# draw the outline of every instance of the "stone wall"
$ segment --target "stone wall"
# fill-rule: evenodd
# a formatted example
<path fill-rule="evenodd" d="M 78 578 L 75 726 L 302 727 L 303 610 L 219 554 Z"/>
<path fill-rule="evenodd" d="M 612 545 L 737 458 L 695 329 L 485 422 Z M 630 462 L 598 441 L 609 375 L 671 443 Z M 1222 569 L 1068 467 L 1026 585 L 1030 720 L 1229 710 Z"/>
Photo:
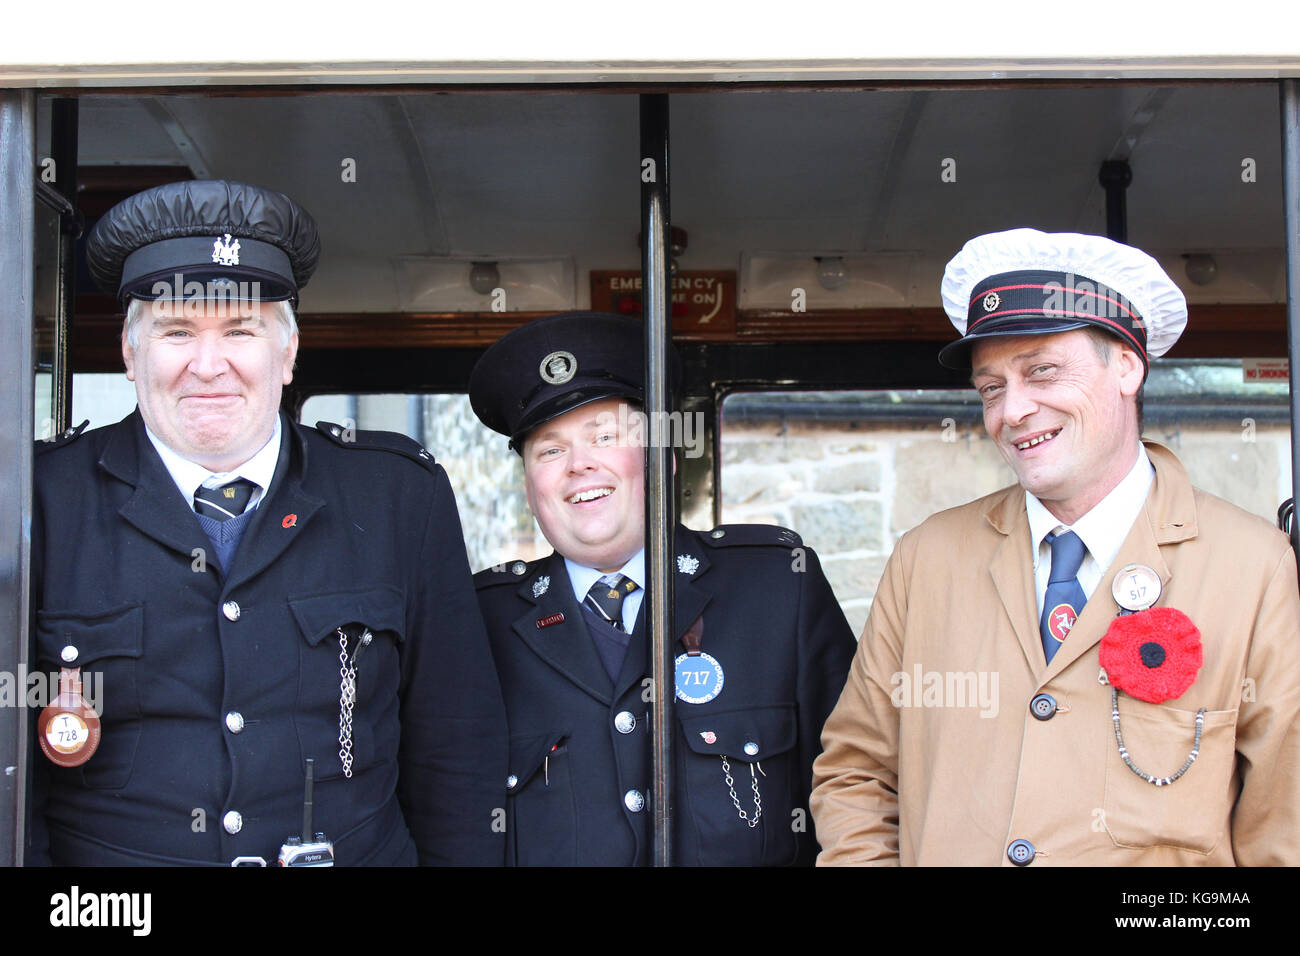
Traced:
<path fill-rule="evenodd" d="M 795 529 L 818 555 L 855 634 L 861 631 L 886 561 L 898 537 L 936 511 L 962 504 L 1015 482 L 1014 475 L 980 425 L 947 420 L 948 425 L 900 426 L 862 421 L 819 421 L 810 414 L 808 418 L 728 423 L 722 428 L 722 521 L 778 524 Z M 1285 426 L 1148 428 L 1146 437 L 1169 446 L 1181 457 L 1195 484 L 1273 522 L 1280 502 L 1290 497 L 1289 432 Z"/>

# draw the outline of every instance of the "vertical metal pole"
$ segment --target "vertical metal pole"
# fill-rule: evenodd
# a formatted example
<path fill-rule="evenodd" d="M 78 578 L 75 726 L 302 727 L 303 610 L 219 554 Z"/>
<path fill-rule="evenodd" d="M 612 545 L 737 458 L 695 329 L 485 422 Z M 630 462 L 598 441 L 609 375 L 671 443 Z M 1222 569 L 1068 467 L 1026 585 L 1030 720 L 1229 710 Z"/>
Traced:
<path fill-rule="evenodd" d="M 32 514 L 34 265 L 35 247 L 35 93 L 27 90 L 0 90 L 0 223 L 4 224 L 5 239 L 0 245 L 0 405 L 4 410 L 5 428 L 0 428 L 0 670 L 16 676 L 26 667 L 29 617 L 29 532 Z M 25 830 L 25 802 L 27 747 L 27 710 L 23 706 L 0 707 L 0 863 L 21 864 Z"/>
<path fill-rule="evenodd" d="M 1300 420 L 1300 391 L 1296 388 L 1295 378 L 1300 372 L 1300 88 L 1296 79 L 1285 79 L 1281 81 L 1282 165 L 1287 291 L 1287 312 L 1290 404 L 1291 412 L 1292 490 L 1294 500 L 1300 473 L 1300 444 L 1297 440 L 1296 427 Z M 1292 546 L 1300 546 L 1300 522 L 1292 519 Z"/>
<path fill-rule="evenodd" d="M 671 834 L 673 766 L 672 757 L 674 681 L 673 677 L 674 605 L 673 584 L 669 561 L 675 525 L 675 501 L 672 492 L 672 450 L 665 441 L 652 438 L 646 448 L 646 560 L 649 608 L 646 620 L 651 633 L 653 689 L 652 718 L 652 757 L 653 865 L 672 866 Z M 642 295 L 646 349 L 645 354 L 646 412 L 649 417 L 648 435 L 665 439 L 669 429 L 655 426 L 667 422 L 670 401 L 667 358 L 670 335 L 669 309 L 671 300 L 668 245 L 670 238 L 668 166 L 669 142 L 668 96 L 663 94 L 642 94 L 640 100 L 642 235 Z"/>
<path fill-rule="evenodd" d="M 1098 178 L 1106 193 L 1107 237 L 1114 241 L 1127 244 L 1126 190 L 1132 181 L 1132 173 L 1128 162 L 1123 160 L 1110 160 L 1102 162 Z"/>
<path fill-rule="evenodd" d="M 60 245 L 58 269 L 58 294 L 52 372 L 54 389 L 52 406 L 53 428 L 51 434 L 59 434 L 71 425 L 71 373 L 69 351 L 70 327 L 75 311 L 76 270 L 75 249 L 80 227 L 80 217 L 75 214 L 77 203 L 78 120 L 79 104 L 75 98 L 58 98 L 51 103 L 51 156 L 55 161 L 56 178 L 54 186 L 75 212 L 72 216 L 60 216 Z"/>

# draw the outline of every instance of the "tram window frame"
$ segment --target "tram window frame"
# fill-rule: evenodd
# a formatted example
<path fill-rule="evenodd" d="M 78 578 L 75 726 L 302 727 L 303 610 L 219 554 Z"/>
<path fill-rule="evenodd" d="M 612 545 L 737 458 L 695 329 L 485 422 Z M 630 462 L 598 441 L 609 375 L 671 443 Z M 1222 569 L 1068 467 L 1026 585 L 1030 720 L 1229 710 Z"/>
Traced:
<path fill-rule="evenodd" d="M 818 555 L 851 626 L 860 632 L 885 563 L 902 534 L 938 511 L 962 504 L 1016 483 L 1015 476 L 984 431 L 981 402 L 969 384 L 964 388 L 873 388 L 833 389 L 742 387 L 723 391 L 718 408 L 716 483 L 720 523 L 768 523 L 791 527 Z M 1188 469 L 1193 484 L 1273 523 L 1279 503 L 1290 497 L 1290 419 L 1286 384 L 1245 383 L 1240 359 L 1167 359 L 1154 362 L 1145 402 L 1143 438 L 1172 447 Z"/>

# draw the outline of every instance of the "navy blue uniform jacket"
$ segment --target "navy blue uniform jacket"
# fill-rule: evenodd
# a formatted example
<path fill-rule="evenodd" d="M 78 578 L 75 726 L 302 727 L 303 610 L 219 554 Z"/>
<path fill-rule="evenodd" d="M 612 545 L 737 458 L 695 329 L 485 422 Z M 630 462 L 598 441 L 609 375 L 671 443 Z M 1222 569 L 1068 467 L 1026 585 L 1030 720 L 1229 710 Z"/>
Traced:
<path fill-rule="evenodd" d="M 99 677 L 103 741 L 82 768 L 57 768 L 33 745 L 29 861 L 69 865 L 227 864 L 238 855 L 275 859 L 282 842 L 302 829 L 304 757 L 315 759 L 314 828 L 333 840 L 339 865 L 501 864 L 503 856 L 501 781 L 506 771 L 504 708 L 470 577 L 458 516 L 446 474 L 419 445 L 397 434 L 304 428 L 283 416 L 281 455 L 272 484 L 245 533 L 227 574 L 217 567 L 208 539 L 150 443 L 137 411 L 120 423 L 37 448 L 32 542 L 32 659 L 42 672 L 58 671 L 61 648 L 74 645 L 84 674 Z M 352 778 L 345 778 L 340 754 L 340 628 L 352 650 L 366 627 L 375 637 L 357 658 Z M 242 714 L 243 728 L 234 733 L 226 717 Z"/>
<path fill-rule="evenodd" d="M 702 651 L 715 657 L 725 673 L 722 692 L 708 703 L 690 704 L 676 698 L 674 860 L 681 865 L 811 865 L 818 850 L 808 810 L 812 762 L 820 752 L 820 732 L 841 691 L 856 644 L 815 555 L 792 531 L 768 526 L 724 526 L 708 534 L 678 528 L 675 544 L 676 655 L 686 651 L 679 638 L 702 616 Z M 510 740 L 507 858 L 514 865 L 647 865 L 651 862 L 650 661 L 643 602 L 618 679 L 612 683 L 600 661 L 560 556 L 554 554 L 541 560 L 478 573 L 475 581 L 508 709 Z M 734 785 L 727 785 L 722 756 L 726 755 Z M 739 809 L 758 821 L 757 827 L 740 818 Z"/>

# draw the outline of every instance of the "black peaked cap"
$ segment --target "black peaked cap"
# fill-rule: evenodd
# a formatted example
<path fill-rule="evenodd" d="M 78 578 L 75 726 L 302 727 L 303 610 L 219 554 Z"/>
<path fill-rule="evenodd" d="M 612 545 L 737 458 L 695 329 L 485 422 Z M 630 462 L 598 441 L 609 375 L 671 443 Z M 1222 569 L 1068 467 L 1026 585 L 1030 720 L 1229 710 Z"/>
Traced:
<path fill-rule="evenodd" d="M 472 371 L 468 388 L 474 414 L 488 427 L 511 438 L 511 447 L 519 450 L 526 435 L 537 426 L 582 405 L 605 398 L 622 397 L 644 405 L 644 324 L 639 318 L 584 310 L 541 317 L 509 332 L 485 352 Z M 674 393 L 681 376 L 680 359 L 671 347 L 668 354 L 669 392 Z"/>
<path fill-rule="evenodd" d="M 296 299 L 297 290 L 306 285 L 316 267 L 321 250 L 316 222 L 307 211 L 285 194 L 258 186 L 222 180 L 194 180 L 167 184 L 146 190 L 118 203 L 97 222 L 87 241 L 87 260 L 92 277 L 102 289 L 123 299 L 130 294 L 149 299 L 154 280 L 169 280 L 178 272 L 188 279 L 256 279 L 266 285 L 265 299 Z M 228 235 L 241 245 L 238 263 L 218 262 L 214 247 Z"/>

